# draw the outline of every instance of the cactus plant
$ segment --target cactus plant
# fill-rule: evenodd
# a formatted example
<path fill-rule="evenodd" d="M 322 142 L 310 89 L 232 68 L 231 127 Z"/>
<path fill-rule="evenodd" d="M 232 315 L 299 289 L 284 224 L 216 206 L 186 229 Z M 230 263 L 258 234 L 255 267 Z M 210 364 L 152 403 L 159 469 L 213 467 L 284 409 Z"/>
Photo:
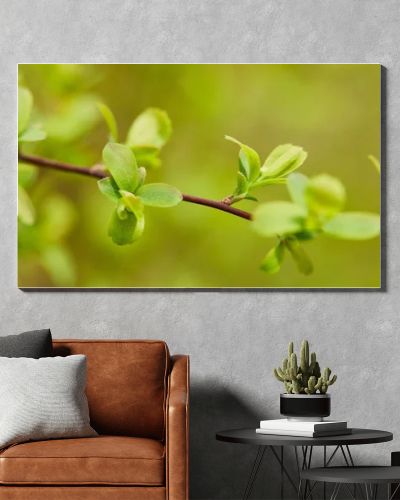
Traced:
<path fill-rule="evenodd" d="M 300 351 L 300 361 L 298 364 L 297 356 L 294 352 L 294 346 L 293 341 L 289 343 L 287 356 L 282 362 L 282 366 L 274 369 L 273 373 L 278 380 L 284 383 L 286 393 L 291 394 L 307 394 L 312 395 L 317 393 L 326 394 L 329 387 L 335 383 L 337 379 L 336 375 L 331 376 L 331 368 L 325 368 L 322 373 L 315 352 L 309 353 L 309 341 L 303 340 Z"/>

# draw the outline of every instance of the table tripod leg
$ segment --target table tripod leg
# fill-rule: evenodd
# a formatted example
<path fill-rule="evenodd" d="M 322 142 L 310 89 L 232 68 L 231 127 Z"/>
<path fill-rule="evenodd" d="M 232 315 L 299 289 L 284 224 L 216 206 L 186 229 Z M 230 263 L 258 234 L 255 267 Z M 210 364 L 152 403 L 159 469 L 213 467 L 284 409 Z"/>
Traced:
<path fill-rule="evenodd" d="M 366 483 L 365 485 L 366 497 L 367 500 L 373 500 L 372 488 L 373 487 Z"/>
<path fill-rule="evenodd" d="M 324 446 L 323 455 L 323 460 L 324 468 L 326 467 L 327 459 L 326 446 Z M 326 482 L 324 482 L 323 485 L 323 500 L 326 500 Z"/>
<path fill-rule="evenodd" d="M 393 492 L 392 494 L 391 491 L 391 486 L 389 483 L 388 488 L 388 498 L 389 500 L 393 500 L 400 487 L 400 483 L 399 482 Z"/>
<path fill-rule="evenodd" d="M 297 446 L 294 446 L 294 450 L 295 454 L 296 462 L 297 469 L 299 481 L 301 480 L 301 478 L 300 473 L 301 475 L 300 469 L 298 453 Z"/>
<path fill-rule="evenodd" d="M 298 500 L 302 500 L 303 496 L 302 495 L 302 480 L 300 476 L 300 478 L 298 488 L 298 496 L 297 494 Z"/>
<path fill-rule="evenodd" d="M 251 471 L 243 496 L 243 500 L 247 500 L 250 496 L 251 492 L 252 492 L 255 480 L 263 458 L 266 450 L 266 447 L 262 446 L 259 446 L 257 452 Z"/>
<path fill-rule="evenodd" d="M 280 464 L 282 477 L 283 478 L 285 474 L 287 478 L 294 489 L 296 491 L 297 491 L 297 487 L 282 459 L 283 455 L 280 456 L 277 451 L 276 451 L 274 446 L 269 446 L 269 447 L 278 463 Z"/>
<path fill-rule="evenodd" d="M 284 448 L 282 445 L 281 450 L 281 454 L 280 458 L 281 462 L 280 474 L 281 472 L 280 479 L 280 492 L 281 500 L 284 500 L 284 471 L 283 467 L 284 459 Z"/>
<path fill-rule="evenodd" d="M 335 485 L 331 495 L 330 500 L 336 500 L 337 495 L 338 495 L 341 485 L 340 483 L 335 483 Z"/>
<path fill-rule="evenodd" d="M 348 444 L 344 446 L 340 446 L 341 451 L 343 455 L 347 467 L 353 467 L 355 466 L 353 458 L 351 454 L 350 448 Z M 356 500 L 357 490 L 357 486 L 358 485 L 354 484 L 354 491 L 353 495 Z M 347 455 L 346 457 L 346 453 L 347 451 Z M 362 494 L 362 490 L 361 488 L 361 492 Z"/>

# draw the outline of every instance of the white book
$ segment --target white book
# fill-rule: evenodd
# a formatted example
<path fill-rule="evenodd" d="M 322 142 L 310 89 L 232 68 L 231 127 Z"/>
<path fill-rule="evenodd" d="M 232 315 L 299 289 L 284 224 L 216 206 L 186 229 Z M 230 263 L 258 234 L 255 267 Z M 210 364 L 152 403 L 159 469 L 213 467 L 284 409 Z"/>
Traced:
<path fill-rule="evenodd" d="M 317 422 L 309 421 L 292 420 L 284 419 L 277 419 L 275 420 L 265 420 L 260 422 L 260 428 L 268 430 L 294 430 L 310 432 L 316 432 L 332 430 L 342 430 L 347 428 L 347 421 L 337 421 L 329 420 Z"/>
<path fill-rule="evenodd" d="M 311 437 L 309 438 L 323 437 L 341 435 L 347 435 L 352 433 L 352 430 L 347 428 L 335 430 L 314 432 L 314 431 L 285 430 L 272 430 L 257 428 L 255 433 L 270 435 L 282 435 L 298 437 Z"/>

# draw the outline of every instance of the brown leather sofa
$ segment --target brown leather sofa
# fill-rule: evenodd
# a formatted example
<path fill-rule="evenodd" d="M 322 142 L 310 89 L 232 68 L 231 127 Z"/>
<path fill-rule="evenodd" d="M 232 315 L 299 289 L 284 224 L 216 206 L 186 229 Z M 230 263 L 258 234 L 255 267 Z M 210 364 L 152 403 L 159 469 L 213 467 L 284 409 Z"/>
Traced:
<path fill-rule="evenodd" d="M 86 354 L 88 361 L 88 373 L 87 392 L 92 426 L 99 432 L 99 437 L 41 441 L 25 443 L 9 447 L 0 453 L 0 500 L 184 500 L 188 499 L 188 455 L 189 357 L 184 355 L 170 356 L 167 346 L 163 341 L 146 341 L 54 340 L 55 355 Z"/>

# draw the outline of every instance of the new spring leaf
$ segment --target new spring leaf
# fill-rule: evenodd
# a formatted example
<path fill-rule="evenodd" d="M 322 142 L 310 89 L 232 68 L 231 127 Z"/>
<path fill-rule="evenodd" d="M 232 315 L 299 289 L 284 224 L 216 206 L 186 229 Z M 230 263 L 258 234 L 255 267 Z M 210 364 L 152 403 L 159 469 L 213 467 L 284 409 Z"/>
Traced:
<path fill-rule="evenodd" d="M 166 112 L 157 108 L 149 108 L 139 115 L 132 124 L 128 132 L 127 141 L 127 145 L 135 148 L 138 147 L 152 147 L 158 150 L 164 146 L 170 137 L 172 130 L 171 122 Z"/>
<path fill-rule="evenodd" d="M 124 145 L 116 143 L 108 143 L 103 150 L 103 161 L 107 169 L 111 174 L 119 188 L 129 192 L 135 192 L 139 182 L 139 174 L 138 169 L 134 155 L 130 149 Z"/>
<path fill-rule="evenodd" d="M 113 113 L 109 107 L 103 103 L 99 102 L 97 106 L 107 126 L 110 134 L 110 139 L 115 142 L 119 141 L 118 140 L 118 128 L 117 123 L 115 117 Z"/>
<path fill-rule="evenodd" d="M 258 154 L 255 150 L 248 146 L 242 143 L 236 139 L 230 136 L 225 136 L 225 139 L 236 144 L 240 146 L 239 157 L 239 170 L 243 176 L 251 182 L 256 180 L 258 178 L 260 170 L 260 159 Z"/>
<path fill-rule="evenodd" d="M 311 212 L 325 217 L 329 217 L 342 210 L 346 200 L 346 193 L 343 184 L 337 179 L 327 174 L 320 174 L 309 179 L 304 192 L 306 203 Z"/>
<path fill-rule="evenodd" d="M 294 203 L 283 201 L 276 201 L 263 204 L 258 207 L 254 213 L 254 219 L 252 223 L 254 230 L 263 236 L 270 237 L 277 235 L 282 235 L 300 232 L 303 228 L 307 216 L 307 212 L 305 208 Z"/>
<path fill-rule="evenodd" d="M 174 187 L 167 184 L 161 183 L 152 183 L 144 185 L 138 189 L 136 194 L 142 201 L 146 205 L 156 207 L 172 207 L 178 205 L 182 200 L 182 195 L 178 189 Z"/>
<path fill-rule="evenodd" d="M 114 180 L 110 177 L 105 178 L 101 179 L 98 181 L 98 185 L 100 192 L 113 202 L 118 203 L 119 200 L 121 196 L 120 196 L 118 187 Z"/>
<path fill-rule="evenodd" d="M 279 241 L 276 246 L 271 249 L 266 255 L 261 264 L 260 268 L 269 274 L 274 274 L 280 271 L 281 266 L 284 256 L 284 246 L 283 242 Z"/>
<path fill-rule="evenodd" d="M 118 245 L 124 245 L 129 244 L 134 242 L 135 238 L 134 239 L 135 230 L 137 223 L 137 218 L 131 213 L 127 213 L 126 219 L 121 219 L 118 214 L 117 209 L 115 209 L 112 214 L 112 216 L 109 224 L 108 233 L 114 243 Z"/>
<path fill-rule="evenodd" d="M 337 238 L 353 240 L 364 240 L 376 237 L 380 234 L 380 217 L 376 214 L 364 212 L 343 212 L 330 219 L 323 227 L 323 232 L 329 236 Z"/>
<path fill-rule="evenodd" d="M 272 178 L 285 176 L 297 169 L 303 164 L 307 157 L 307 153 L 301 147 L 290 144 L 284 144 L 275 148 L 269 155 L 261 168 L 262 177 L 267 177 Z"/>

